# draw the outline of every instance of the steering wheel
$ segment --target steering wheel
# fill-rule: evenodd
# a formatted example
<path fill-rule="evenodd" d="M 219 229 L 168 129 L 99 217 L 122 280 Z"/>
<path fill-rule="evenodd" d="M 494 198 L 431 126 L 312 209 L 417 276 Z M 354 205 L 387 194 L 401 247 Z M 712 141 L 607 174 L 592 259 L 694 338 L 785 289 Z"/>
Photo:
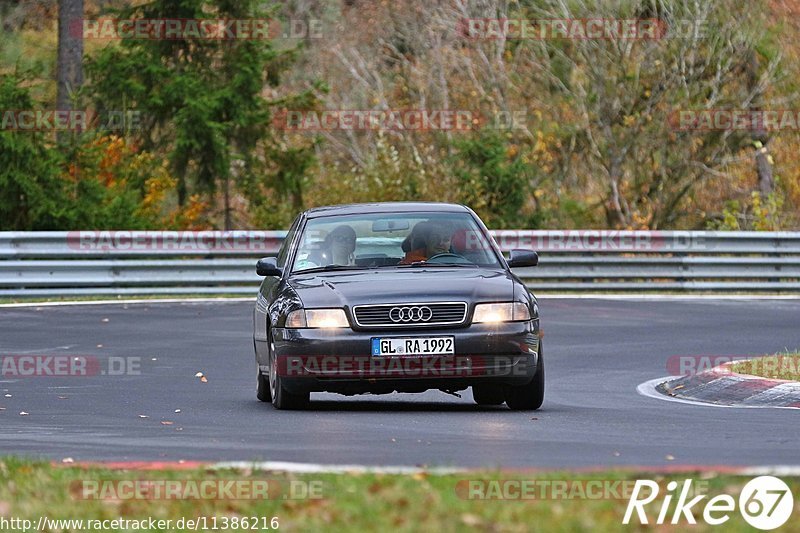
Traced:
<path fill-rule="evenodd" d="M 472 263 L 463 256 L 459 254 L 448 252 L 443 253 L 435 254 L 425 261 L 429 263 L 432 262 L 437 263 L 441 262 L 442 263 L 448 262 L 447 259 L 457 259 L 457 261 L 452 261 L 457 264 Z M 443 261 L 437 261 L 437 259 L 446 259 Z"/>

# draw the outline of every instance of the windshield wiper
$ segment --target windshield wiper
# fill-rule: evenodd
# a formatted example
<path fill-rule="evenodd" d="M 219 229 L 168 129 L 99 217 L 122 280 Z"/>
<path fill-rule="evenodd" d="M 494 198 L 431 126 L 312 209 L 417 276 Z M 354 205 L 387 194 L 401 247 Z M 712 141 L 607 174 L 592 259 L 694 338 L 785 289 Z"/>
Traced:
<path fill-rule="evenodd" d="M 315 267 L 292 272 L 295 274 L 300 274 L 322 272 L 332 271 L 355 270 L 364 270 L 368 269 L 368 267 L 353 265 L 338 265 L 333 264 L 325 266 Z"/>
<path fill-rule="evenodd" d="M 471 263 L 454 263 L 438 262 L 430 263 L 426 261 L 416 261 L 409 264 L 401 264 L 395 265 L 399 268 L 407 268 L 430 267 L 477 267 L 478 265 Z"/>

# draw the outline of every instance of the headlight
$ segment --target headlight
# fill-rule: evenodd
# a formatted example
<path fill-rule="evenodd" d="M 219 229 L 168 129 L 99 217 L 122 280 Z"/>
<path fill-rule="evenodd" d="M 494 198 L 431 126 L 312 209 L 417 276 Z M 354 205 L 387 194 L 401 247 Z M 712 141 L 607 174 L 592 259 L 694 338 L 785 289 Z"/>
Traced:
<path fill-rule="evenodd" d="M 349 323 L 343 309 L 301 309 L 290 312 L 287 317 L 285 327 L 290 328 L 342 328 L 349 327 Z"/>
<path fill-rule="evenodd" d="M 474 313 L 472 323 L 490 323 L 516 321 L 523 321 L 531 319 L 530 314 L 527 304 L 523 303 L 510 303 L 477 304 Z"/>

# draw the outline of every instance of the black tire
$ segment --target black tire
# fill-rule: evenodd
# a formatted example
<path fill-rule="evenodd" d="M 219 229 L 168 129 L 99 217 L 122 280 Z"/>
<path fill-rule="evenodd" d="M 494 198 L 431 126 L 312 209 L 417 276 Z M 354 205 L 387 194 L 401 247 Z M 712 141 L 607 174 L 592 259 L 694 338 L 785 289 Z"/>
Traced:
<path fill-rule="evenodd" d="M 259 367 L 258 362 L 256 363 L 257 371 L 257 388 L 256 393 L 257 399 L 263 402 L 271 402 L 271 395 L 269 383 L 268 378 L 264 376 Z"/>
<path fill-rule="evenodd" d="M 274 347 L 271 332 L 268 331 L 269 343 L 268 342 L 269 358 L 269 377 L 268 381 L 271 400 L 272 404 L 276 409 L 283 410 L 294 410 L 306 408 L 309 404 L 310 394 L 306 393 L 295 394 L 286 390 L 282 382 L 282 377 L 278 375 L 275 367 L 274 354 Z"/>
<path fill-rule="evenodd" d="M 258 359 L 258 352 L 256 342 L 254 337 L 253 341 L 257 375 L 257 382 L 256 393 L 257 399 L 263 402 L 271 402 L 270 392 L 268 378 L 264 376 L 261 371 Z"/>
<path fill-rule="evenodd" d="M 545 384 L 545 374 L 543 352 L 540 340 L 538 364 L 536 373 L 533 378 L 528 384 L 520 386 L 505 386 L 504 390 L 506 403 L 511 410 L 536 410 L 540 408 L 544 400 Z"/>
<path fill-rule="evenodd" d="M 476 404 L 481 405 L 500 405 L 505 402 L 504 389 L 498 385 L 474 385 L 472 389 L 473 398 Z"/>

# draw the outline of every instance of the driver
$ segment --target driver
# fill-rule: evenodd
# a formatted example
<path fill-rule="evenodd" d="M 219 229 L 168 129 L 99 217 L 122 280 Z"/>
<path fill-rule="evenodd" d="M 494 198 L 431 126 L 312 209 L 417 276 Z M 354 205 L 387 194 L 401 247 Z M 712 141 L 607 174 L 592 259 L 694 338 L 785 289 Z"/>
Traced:
<path fill-rule="evenodd" d="M 435 224 L 431 222 L 427 222 L 419 224 L 414 230 L 419 236 L 425 247 L 409 250 L 399 264 L 410 264 L 414 262 L 427 260 L 436 255 L 447 253 L 451 253 L 452 228 L 446 223 Z"/>

